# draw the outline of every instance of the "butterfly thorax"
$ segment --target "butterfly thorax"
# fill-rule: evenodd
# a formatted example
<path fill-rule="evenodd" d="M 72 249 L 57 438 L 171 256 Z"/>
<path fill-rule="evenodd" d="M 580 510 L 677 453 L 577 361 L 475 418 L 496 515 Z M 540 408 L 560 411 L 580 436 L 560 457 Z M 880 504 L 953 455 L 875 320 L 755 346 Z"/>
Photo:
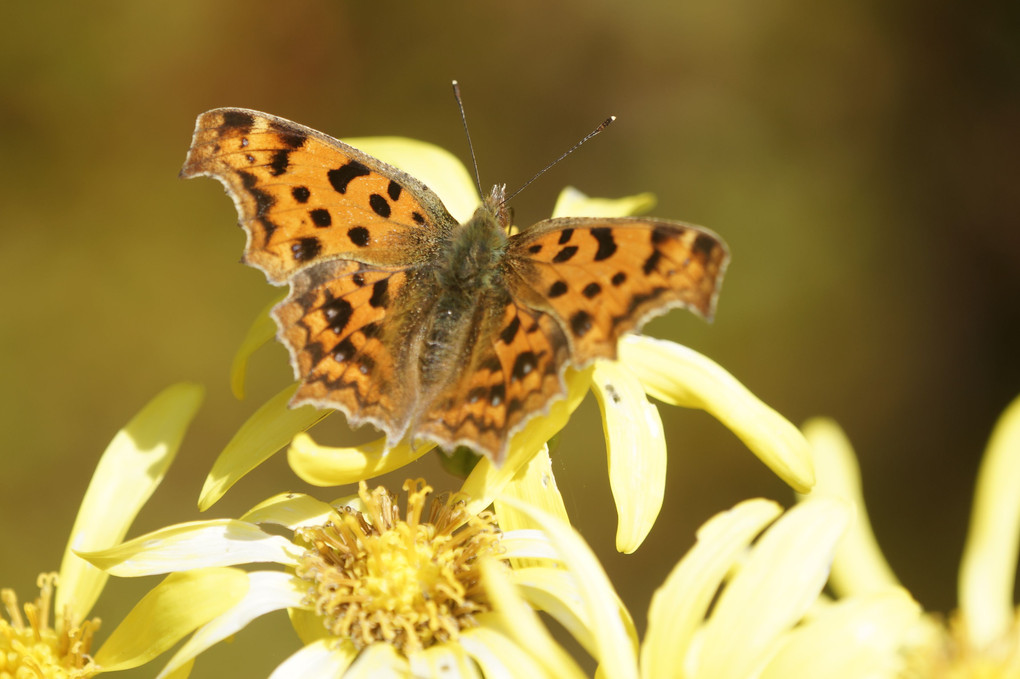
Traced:
<path fill-rule="evenodd" d="M 469 220 L 457 226 L 440 249 L 435 261 L 434 280 L 438 294 L 422 337 L 423 343 L 420 354 L 421 385 L 426 389 L 449 378 L 449 373 L 463 369 L 462 360 L 477 339 L 474 335 L 485 323 L 484 314 L 492 308 L 492 295 L 505 295 L 502 283 L 502 263 L 508 240 L 505 230 L 491 207 L 487 203 L 477 209 Z"/>

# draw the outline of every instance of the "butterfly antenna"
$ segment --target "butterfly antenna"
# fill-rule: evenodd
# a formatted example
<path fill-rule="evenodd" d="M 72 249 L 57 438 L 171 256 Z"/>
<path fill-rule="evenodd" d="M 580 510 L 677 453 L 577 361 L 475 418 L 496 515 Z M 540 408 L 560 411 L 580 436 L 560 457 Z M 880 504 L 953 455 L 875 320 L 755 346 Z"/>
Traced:
<path fill-rule="evenodd" d="M 466 118 L 458 81 L 453 80 L 452 85 L 454 94 L 459 110 L 468 144 L 474 172 L 477 187 L 480 195 L 483 195 L 478 166 Z"/>
<path fill-rule="evenodd" d="M 550 163 L 507 197 L 502 200 L 501 204 L 507 203 L 546 172 L 579 148 L 582 145 L 606 129 L 617 118 L 614 116 L 610 116 L 589 133 L 560 156 Z"/>

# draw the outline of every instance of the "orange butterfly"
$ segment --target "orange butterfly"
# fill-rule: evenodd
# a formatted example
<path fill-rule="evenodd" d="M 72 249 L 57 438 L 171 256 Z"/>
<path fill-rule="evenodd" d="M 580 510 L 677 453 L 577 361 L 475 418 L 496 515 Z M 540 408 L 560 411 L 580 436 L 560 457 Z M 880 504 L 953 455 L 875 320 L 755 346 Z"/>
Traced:
<path fill-rule="evenodd" d="M 462 444 L 498 463 L 506 457 L 509 437 L 565 393 L 565 367 L 582 367 L 599 358 L 615 359 L 618 338 L 669 308 L 680 305 L 710 319 L 728 257 L 726 245 L 709 230 L 676 222 L 633 218 L 565 218 L 545 220 L 512 235 L 502 187 L 497 186 L 469 220 L 459 224 L 430 189 L 415 178 L 325 134 L 284 119 L 251 110 L 224 107 L 200 115 L 181 177 L 211 176 L 223 183 L 236 205 L 247 239 L 244 262 L 262 270 L 273 285 L 290 284 L 290 295 L 273 310 L 280 340 L 289 349 L 296 376 L 303 382 L 290 404 L 342 409 L 353 427 L 368 422 L 382 430 L 391 444 L 409 436 L 431 440 L 449 450 Z"/>

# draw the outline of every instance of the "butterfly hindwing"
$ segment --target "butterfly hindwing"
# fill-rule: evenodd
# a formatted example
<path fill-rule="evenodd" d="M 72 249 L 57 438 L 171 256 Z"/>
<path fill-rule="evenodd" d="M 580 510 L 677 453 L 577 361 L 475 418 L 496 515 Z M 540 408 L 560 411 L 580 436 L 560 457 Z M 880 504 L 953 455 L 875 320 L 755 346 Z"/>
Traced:
<path fill-rule="evenodd" d="M 715 299 L 728 258 L 727 246 L 711 231 L 681 223 L 639 219 L 562 218 L 544 221 L 512 237 L 506 260 L 516 273 L 517 289 L 510 292 L 555 315 L 569 340 L 573 361 L 581 366 L 596 358 L 615 358 L 618 337 L 629 331 L 636 331 L 649 317 L 679 305 L 710 319 L 714 311 Z"/>
<path fill-rule="evenodd" d="M 444 446 L 468 445 L 498 462 L 505 458 L 509 438 L 531 417 L 546 412 L 549 403 L 566 393 L 561 372 L 569 356 L 567 341 L 555 319 L 550 315 L 517 303 L 502 290 L 493 301 L 494 312 L 480 322 L 470 353 L 462 369 L 431 399 L 415 433 L 437 441 Z"/>
<path fill-rule="evenodd" d="M 243 261 L 264 271 L 271 282 L 282 285 L 293 272 L 315 262 L 341 257 L 379 266 L 405 265 L 433 255 L 436 241 L 456 223 L 430 189 L 411 176 L 325 134 L 281 118 L 245 109 L 228 108 L 210 110 L 198 117 L 191 147 L 181 174 L 184 178 L 208 174 L 222 182 L 236 204 L 241 225 L 249 236 Z"/>

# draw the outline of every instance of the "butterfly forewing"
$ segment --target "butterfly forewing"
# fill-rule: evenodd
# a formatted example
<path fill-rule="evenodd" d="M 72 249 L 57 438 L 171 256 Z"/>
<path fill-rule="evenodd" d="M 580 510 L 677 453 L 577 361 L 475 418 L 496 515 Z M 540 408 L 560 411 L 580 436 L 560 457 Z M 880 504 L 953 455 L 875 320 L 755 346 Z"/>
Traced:
<path fill-rule="evenodd" d="M 679 223 L 652 220 L 567 218 L 544 221 L 512 237 L 506 264 L 517 275 L 509 276 L 512 294 L 556 315 L 570 342 L 572 359 L 580 365 L 597 358 L 615 358 L 618 338 L 626 332 L 637 330 L 648 317 L 674 306 L 682 306 L 711 319 L 716 296 L 729 255 L 723 242 L 708 230 Z"/>
<path fill-rule="evenodd" d="M 192 144 L 181 176 L 210 175 L 221 181 L 235 201 L 242 225 L 249 236 L 243 261 L 264 271 L 272 283 L 283 284 L 293 272 L 315 262 L 340 257 L 380 266 L 407 265 L 433 254 L 436 240 L 455 224 L 437 197 L 418 180 L 333 138 L 293 122 L 255 111 L 228 108 L 211 110 L 198 117 Z"/>

